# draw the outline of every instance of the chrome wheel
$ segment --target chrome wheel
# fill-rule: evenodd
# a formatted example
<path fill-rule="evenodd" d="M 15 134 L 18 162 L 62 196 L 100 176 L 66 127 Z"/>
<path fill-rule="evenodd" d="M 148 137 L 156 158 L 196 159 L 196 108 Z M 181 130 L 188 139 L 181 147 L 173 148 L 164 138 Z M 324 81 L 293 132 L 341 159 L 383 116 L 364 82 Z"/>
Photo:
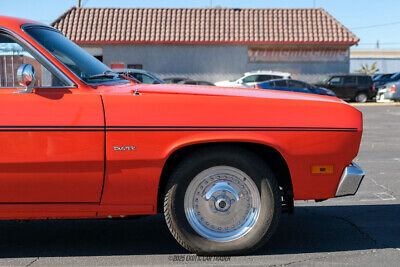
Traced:
<path fill-rule="evenodd" d="M 248 233 L 254 226 L 259 216 L 261 207 L 260 194 L 258 189 L 254 182 L 247 174 L 236 168 L 228 166 L 217 166 L 205 170 L 201 172 L 193 178 L 186 191 L 184 201 L 184 207 L 186 218 L 193 229 L 200 235 L 212 241 L 225 242 L 231 241 L 242 237 Z"/>
<path fill-rule="evenodd" d="M 365 93 L 361 93 L 357 95 L 356 98 L 356 102 L 363 103 L 367 102 L 368 98 L 368 97 Z"/>

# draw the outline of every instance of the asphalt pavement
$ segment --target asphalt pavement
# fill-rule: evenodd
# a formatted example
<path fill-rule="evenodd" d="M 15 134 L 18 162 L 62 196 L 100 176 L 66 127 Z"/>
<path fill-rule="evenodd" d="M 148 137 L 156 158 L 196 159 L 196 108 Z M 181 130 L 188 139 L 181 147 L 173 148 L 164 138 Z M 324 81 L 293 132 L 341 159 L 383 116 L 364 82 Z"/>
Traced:
<path fill-rule="evenodd" d="M 134 220 L 84 220 L 14 221 L 0 221 L 0 265 L 24 265 L 28 266 L 55 265 L 102 265 L 170 265 L 174 264 L 207 265 L 280 265 L 308 266 L 312 265 L 389 266 L 398 266 L 400 262 L 400 105 L 384 104 L 380 105 L 360 105 L 356 107 L 364 113 L 364 133 L 359 154 L 356 161 L 366 172 L 366 176 L 356 196 L 333 199 L 317 203 L 313 201 L 297 201 L 294 215 L 283 215 L 278 230 L 267 245 L 252 255 L 237 257 L 199 257 L 188 253 L 178 245 L 169 232 L 161 215 L 146 217 Z"/>

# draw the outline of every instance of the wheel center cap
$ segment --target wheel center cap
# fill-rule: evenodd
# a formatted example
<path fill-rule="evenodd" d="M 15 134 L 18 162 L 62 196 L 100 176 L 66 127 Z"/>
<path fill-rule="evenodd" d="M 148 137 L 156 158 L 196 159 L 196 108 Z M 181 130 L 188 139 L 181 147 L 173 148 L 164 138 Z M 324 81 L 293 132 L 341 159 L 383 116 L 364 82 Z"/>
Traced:
<path fill-rule="evenodd" d="M 216 198 L 215 205 L 216 210 L 223 212 L 228 211 L 231 205 L 231 203 L 230 198 L 224 195 L 221 195 Z"/>

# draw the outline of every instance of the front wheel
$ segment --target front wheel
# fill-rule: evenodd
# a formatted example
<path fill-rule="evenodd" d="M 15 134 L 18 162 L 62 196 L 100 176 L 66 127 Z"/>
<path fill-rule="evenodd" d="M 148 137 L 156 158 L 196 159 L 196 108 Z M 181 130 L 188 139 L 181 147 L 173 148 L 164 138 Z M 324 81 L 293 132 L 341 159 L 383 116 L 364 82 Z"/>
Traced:
<path fill-rule="evenodd" d="M 269 239 L 276 227 L 280 216 L 281 208 L 280 191 L 273 173 L 265 162 L 249 151 L 242 149 L 216 148 L 197 151 L 187 158 L 175 169 L 168 184 L 164 202 L 164 212 L 167 224 L 172 234 L 181 245 L 190 251 L 204 255 L 229 255 L 247 253 L 257 248 Z"/>

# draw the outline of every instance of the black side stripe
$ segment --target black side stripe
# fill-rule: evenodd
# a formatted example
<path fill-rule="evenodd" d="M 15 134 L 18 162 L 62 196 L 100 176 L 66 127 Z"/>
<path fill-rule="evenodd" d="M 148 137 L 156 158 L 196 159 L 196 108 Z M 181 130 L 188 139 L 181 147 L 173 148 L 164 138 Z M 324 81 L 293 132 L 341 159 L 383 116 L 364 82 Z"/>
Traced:
<path fill-rule="evenodd" d="M 100 129 L 104 129 L 104 126 L 21 126 L 17 125 L 19 126 L 0 126 L 0 129 L 5 128 L 91 128 Z"/>
<path fill-rule="evenodd" d="M 106 131 L 335 131 L 352 132 L 356 132 L 358 128 L 344 128 L 322 127 L 231 127 L 209 126 L 155 126 L 108 126 Z"/>
<path fill-rule="evenodd" d="M 0 132 L 104 132 L 104 130 L 88 129 L 0 129 Z"/>
<path fill-rule="evenodd" d="M 21 132 L 25 131 L 30 132 L 44 132 L 48 131 L 57 132 L 67 132 L 72 131 L 85 132 L 100 131 L 98 132 L 104 131 L 104 127 L 102 126 L 0 126 L 0 132 Z"/>
<path fill-rule="evenodd" d="M 149 132 L 164 132 L 169 131 L 169 132 L 192 131 L 262 131 L 292 131 L 333 132 L 357 132 L 357 128 L 344 128 L 322 127 L 232 127 L 210 126 L 139 126 L 109 126 L 105 127 L 101 126 L 0 126 L 0 132 L 14 132 L 27 131 L 31 132 L 42 131 L 70 131 L 87 132 L 98 131 L 100 132 L 105 130 L 110 131 L 127 131 L 140 132 L 144 131 Z"/>

